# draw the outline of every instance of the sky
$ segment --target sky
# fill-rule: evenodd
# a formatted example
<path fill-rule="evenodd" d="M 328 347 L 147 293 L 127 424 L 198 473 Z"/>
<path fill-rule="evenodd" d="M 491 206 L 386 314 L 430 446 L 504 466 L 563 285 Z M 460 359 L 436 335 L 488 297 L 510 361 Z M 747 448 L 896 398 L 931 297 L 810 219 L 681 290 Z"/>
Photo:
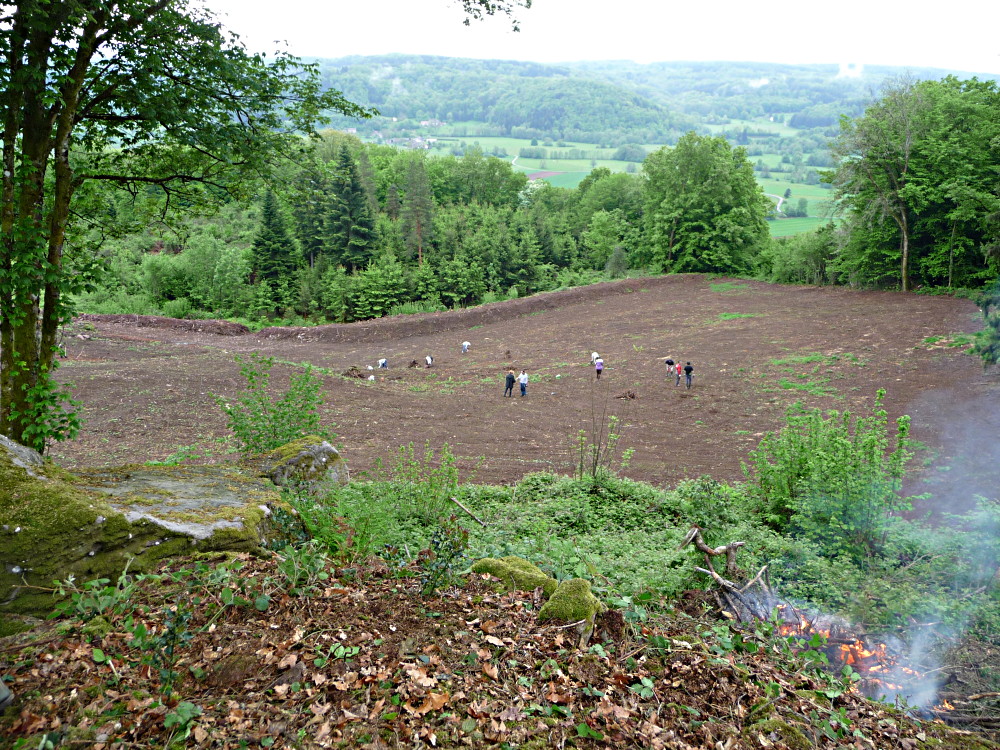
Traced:
<path fill-rule="evenodd" d="M 531 9 L 518 11 L 522 31 L 514 33 L 507 18 L 498 16 L 464 26 L 462 9 L 452 0 L 202 0 L 252 51 L 273 52 L 278 40 L 294 55 L 333 58 L 344 56 L 401 53 L 532 61 L 550 63 L 586 60 L 681 61 L 748 61 L 790 63 L 846 63 L 938 68 L 962 72 L 1000 75 L 1000 4 L 993 0 L 952 0 L 946 4 L 889 0 L 840 0 L 834 3 L 796 2 L 748 2 L 744 0 L 604 0 L 535 0 Z"/>

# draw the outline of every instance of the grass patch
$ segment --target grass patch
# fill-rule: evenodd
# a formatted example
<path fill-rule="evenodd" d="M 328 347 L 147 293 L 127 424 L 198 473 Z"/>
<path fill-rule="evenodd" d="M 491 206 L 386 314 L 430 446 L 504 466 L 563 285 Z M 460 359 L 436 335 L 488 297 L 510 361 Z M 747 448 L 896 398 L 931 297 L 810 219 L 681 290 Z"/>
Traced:
<path fill-rule="evenodd" d="M 720 313 L 718 316 L 718 320 L 723 321 L 739 319 L 760 317 L 759 314 L 747 313 Z"/>
<path fill-rule="evenodd" d="M 747 283 L 728 281 L 726 282 L 716 282 L 710 283 L 710 290 L 714 292 L 725 293 L 742 291 L 747 289 Z"/>
<path fill-rule="evenodd" d="M 778 385 L 781 389 L 799 391 L 819 396 L 829 396 L 835 394 L 835 390 L 825 384 L 829 382 L 829 378 L 823 378 L 818 381 L 793 381 L 786 378 L 782 378 L 778 381 Z M 799 377 L 806 377 L 803 374 Z"/>

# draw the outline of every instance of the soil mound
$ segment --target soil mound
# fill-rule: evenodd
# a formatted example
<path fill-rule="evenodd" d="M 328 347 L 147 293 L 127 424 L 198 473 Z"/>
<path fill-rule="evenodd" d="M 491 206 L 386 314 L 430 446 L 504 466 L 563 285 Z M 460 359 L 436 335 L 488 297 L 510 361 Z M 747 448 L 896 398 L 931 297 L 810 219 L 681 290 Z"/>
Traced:
<path fill-rule="evenodd" d="M 226 336 L 240 336 L 250 333 L 250 329 L 246 326 L 238 323 L 222 320 L 211 319 L 207 320 L 191 320 L 170 318 L 157 316 L 118 314 L 114 315 L 84 314 L 77 317 L 77 320 L 98 323 L 107 323 L 119 325 L 130 325 L 141 328 L 156 328 L 216 334 Z"/>

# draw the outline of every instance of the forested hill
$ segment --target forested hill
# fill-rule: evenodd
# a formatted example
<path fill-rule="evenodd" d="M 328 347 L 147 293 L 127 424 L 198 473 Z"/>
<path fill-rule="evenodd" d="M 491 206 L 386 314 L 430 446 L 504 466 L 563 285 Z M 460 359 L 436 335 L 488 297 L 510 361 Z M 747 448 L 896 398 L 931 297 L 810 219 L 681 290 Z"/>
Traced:
<path fill-rule="evenodd" d="M 394 118 L 401 121 L 439 120 L 447 123 L 478 122 L 494 129 L 490 134 L 570 140 L 611 145 L 626 143 L 672 143 L 687 130 L 702 130 L 707 124 L 775 116 L 794 128 L 833 128 L 841 115 L 858 116 L 886 80 L 906 76 L 922 80 L 939 80 L 953 71 L 870 65 L 846 70 L 835 64 L 795 65 L 747 62 L 663 62 L 644 64 L 627 61 L 592 61 L 551 65 L 529 62 L 470 59 L 396 54 L 318 60 L 325 84 L 340 90 L 352 101 L 376 107 L 383 116 L 369 125 L 378 129 Z"/>
<path fill-rule="evenodd" d="M 472 121 L 495 126 L 497 135 L 554 138 L 615 145 L 626 141 L 652 143 L 672 142 L 685 132 L 697 127 L 697 121 L 624 86 L 598 80 L 567 67 L 526 62 L 482 60 L 426 56 L 392 55 L 319 60 L 325 84 L 342 91 L 349 100 L 376 107 L 384 118 L 419 120 L 435 119 L 450 123 Z"/>
<path fill-rule="evenodd" d="M 754 62 L 662 62 L 643 64 L 627 61 L 593 61 L 573 63 L 566 65 L 578 75 L 625 87 L 654 101 L 699 118 L 751 119 L 770 114 L 801 114 L 816 110 L 827 115 L 822 123 L 800 125 L 804 127 L 835 125 L 840 114 L 858 116 L 886 80 L 908 76 L 920 80 L 938 80 L 950 74 L 969 79 L 974 74 L 928 68 L 908 68 L 888 66 L 859 66 L 847 68 L 836 64 L 806 64 L 796 65 Z"/>

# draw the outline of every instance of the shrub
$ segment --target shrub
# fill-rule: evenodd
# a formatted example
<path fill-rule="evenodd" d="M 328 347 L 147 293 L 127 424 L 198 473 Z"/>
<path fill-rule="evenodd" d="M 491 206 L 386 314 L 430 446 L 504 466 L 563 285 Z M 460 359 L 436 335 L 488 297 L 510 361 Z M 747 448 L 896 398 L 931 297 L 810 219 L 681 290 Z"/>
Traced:
<path fill-rule="evenodd" d="M 769 524 L 777 530 L 800 533 L 822 546 L 827 555 L 847 554 L 859 562 L 875 556 L 885 543 L 889 517 L 910 507 L 900 494 L 906 463 L 911 455 L 907 448 L 909 417 L 897 419 L 896 447 L 890 452 L 887 413 L 881 405 L 886 391 L 879 389 L 871 414 L 853 420 L 851 413 L 794 407 L 786 414 L 786 425 L 779 433 L 768 433 L 750 456 L 753 464 L 743 467 Z"/>
<path fill-rule="evenodd" d="M 322 402 L 321 392 L 322 381 L 312 373 L 311 367 L 306 367 L 303 372 L 291 376 L 287 391 L 276 398 L 269 391 L 270 372 L 275 360 L 254 353 L 245 359 L 237 356 L 241 374 L 246 382 L 243 392 L 232 400 L 213 394 L 214 399 L 229 419 L 229 426 L 240 445 L 241 453 L 252 454 L 267 452 L 301 437 L 315 434 L 331 441 L 335 436 L 320 427 L 318 409 Z"/>

